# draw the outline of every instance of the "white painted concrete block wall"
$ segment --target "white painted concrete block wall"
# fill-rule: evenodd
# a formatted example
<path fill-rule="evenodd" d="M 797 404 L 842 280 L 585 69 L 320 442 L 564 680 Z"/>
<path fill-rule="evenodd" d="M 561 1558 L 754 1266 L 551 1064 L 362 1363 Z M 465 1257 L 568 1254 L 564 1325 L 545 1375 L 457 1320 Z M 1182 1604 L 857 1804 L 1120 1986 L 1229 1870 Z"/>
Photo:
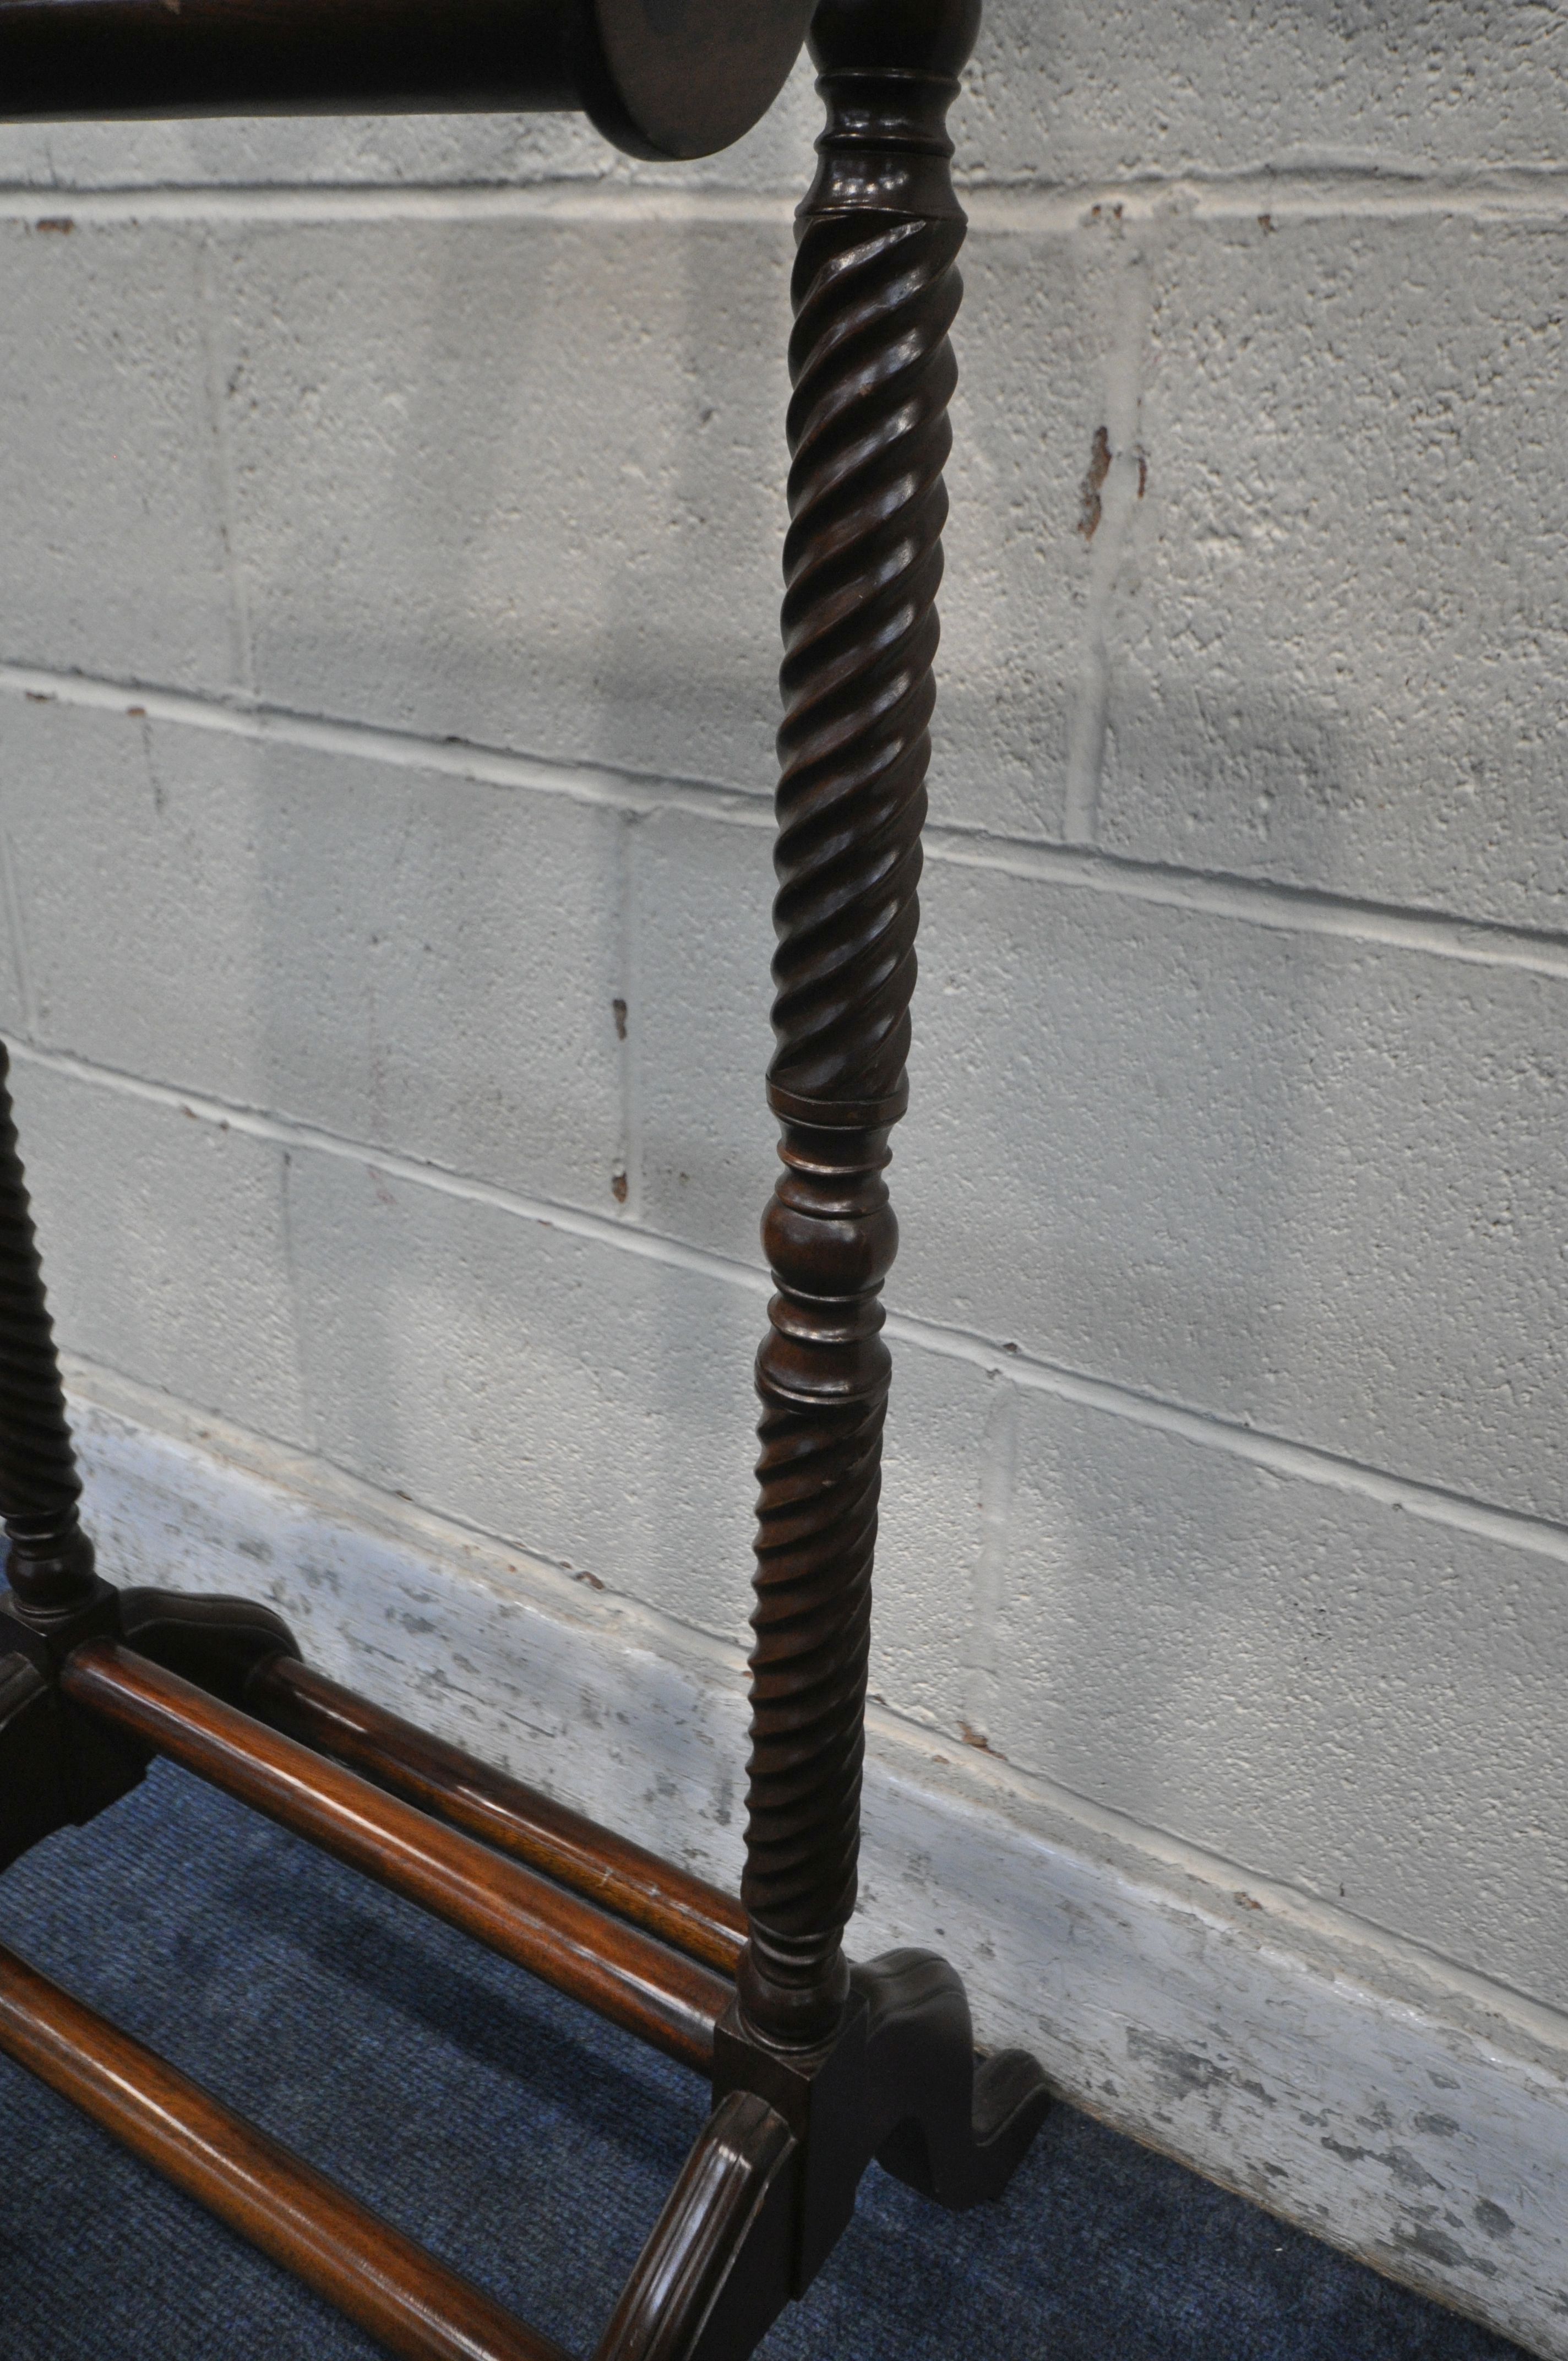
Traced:
<path fill-rule="evenodd" d="M 997 0 L 957 126 L 972 211 L 913 1110 L 897 1143 L 896 1378 L 874 1683 L 890 1714 L 986 1747 L 1016 1785 L 1086 1803 L 1546 2007 L 1568 2011 L 1564 1363 L 1568 1314 L 1564 862 L 1568 10 L 1435 0 L 1363 7 Z M 816 120 L 804 79 L 740 152 L 685 173 L 618 164 L 577 126 L 474 122 L 78 127 L 0 135 L 0 798 L 10 958 L 0 994 L 61 1334 L 82 1357 L 565 1567 L 737 1649 L 744 1635 L 759 1210 L 770 1183 L 765 981 L 789 211 Z"/>

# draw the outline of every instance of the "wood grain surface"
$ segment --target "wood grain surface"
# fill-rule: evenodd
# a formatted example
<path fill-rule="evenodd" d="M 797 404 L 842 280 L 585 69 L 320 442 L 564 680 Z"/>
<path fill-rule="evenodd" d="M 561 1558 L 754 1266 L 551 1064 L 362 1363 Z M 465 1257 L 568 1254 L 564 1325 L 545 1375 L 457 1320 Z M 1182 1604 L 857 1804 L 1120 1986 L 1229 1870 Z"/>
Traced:
<path fill-rule="evenodd" d="M 738 1898 L 688 1873 L 535 1789 L 364 1698 L 309 1665 L 277 1656 L 252 1675 L 247 1693 L 248 1707 L 273 1725 L 433 1816 L 525 1862 L 722 1974 L 732 1977 L 745 1937 L 745 1915 Z"/>
<path fill-rule="evenodd" d="M 172 2067 L 5 1949 L 0 1948 L 0 2048 L 79 2107 L 156 2169 L 408 2361 L 567 2361 L 560 2347 L 516 2321 L 489 2297 L 430 2256 L 275 2140 L 236 2115 Z"/>
<path fill-rule="evenodd" d="M 405 1895 L 699 2072 L 711 2068 L 714 2025 L 730 1997 L 729 1985 L 710 1971 L 461 1832 L 444 1826 L 345 1769 L 113 1642 L 93 1641 L 72 1653 L 61 1673 L 67 1697 L 378 1882 Z"/>

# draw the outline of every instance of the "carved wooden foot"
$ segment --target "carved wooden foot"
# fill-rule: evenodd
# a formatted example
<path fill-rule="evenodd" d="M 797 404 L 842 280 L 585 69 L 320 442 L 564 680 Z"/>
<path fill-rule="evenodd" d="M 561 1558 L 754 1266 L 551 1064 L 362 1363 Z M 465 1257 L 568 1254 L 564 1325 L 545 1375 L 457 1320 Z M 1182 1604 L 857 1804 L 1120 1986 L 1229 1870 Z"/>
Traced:
<path fill-rule="evenodd" d="M 904 1949 L 850 1971 L 849 1999 L 836 2039 L 810 2054 L 773 2050 L 748 2033 L 740 2007 L 732 2007 L 717 2028 L 715 2074 L 718 2103 L 638 2264 L 595 2361 L 746 2361 L 787 2301 L 803 2294 L 852 2217 L 859 2183 L 872 2160 L 951 2211 L 999 2197 L 1027 2150 L 1051 2100 L 1043 2070 L 1020 2050 L 977 2059 L 965 1991 L 955 1971 L 935 1953 Z"/>
<path fill-rule="evenodd" d="M 1026 2152 L 1050 2103 L 1049 2085 L 1038 2062 L 1026 2052 L 1013 2049 L 981 2059 L 974 2049 L 969 2006 L 961 1981 L 948 1963 L 934 1953 L 911 1949 L 893 1951 L 851 1971 L 851 1986 L 868 2000 L 867 2065 L 873 2114 L 887 2129 L 878 2136 L 875 2156 L 884 2169 L 949 2210 L 960 2211 L 1000 2196 Z"/>

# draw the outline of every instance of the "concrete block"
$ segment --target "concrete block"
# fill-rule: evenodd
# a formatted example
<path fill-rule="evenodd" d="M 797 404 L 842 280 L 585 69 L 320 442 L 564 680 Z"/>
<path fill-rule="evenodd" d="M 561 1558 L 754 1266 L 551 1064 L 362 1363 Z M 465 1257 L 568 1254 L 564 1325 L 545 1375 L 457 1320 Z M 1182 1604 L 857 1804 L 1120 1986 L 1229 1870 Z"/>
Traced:
<path fill-rule="evenodd" d="M 57 1334 L 62 1347 L 198 1407 L 218 1411 L 279 1441 L 309 1444 L 297 1359 L 281 1149 L 268 1140 L 200 1121 L 181 1110 L 42 1068 L 22 1055 L 12 1061 L 17 1122 Z"/>
<path fill-rule="evenodd" d="M 261 691 L 269 702 L 663 775 L 708 778 L 767 795 L 773 779 L 790 235 L 779 221 L 572 221 L 268 226 L 225 237 L 220 275 L 229 425 L 237 467 L 241 549 Z M 1080 534 L 1080 480 L 1105 411 L 1101 350 L 1113 336 L 1125 272 L 1107 226 L 1080 239 L 977 240 L 959 359 L 982 398 L 962 397 L 934 807 L 939 817 L 1041 835 L 1058 833 L 1090 550 Z"/>
<path fill-rule="evenodd" d="M 769 968 L 773 949 L 772 829 L 711 822 L 666 812 L 639 822 L 632 831 L 632 928 L 629 1027 L 639 1116 L 642 1219 L 653 1229 L 761 1268 L 760 1223 L 776 1175 L 776 1123 L 767 1109 L 762 1077 L 772 1049 Z"/>
<path fill-rule="evenodd" d="M 755 1449 L 751 1364 L 765 1317 L 763 1292 L 334 1158 L 303 1153 L 291 1166 L 291 1230 L 311 1320 L 302 1343 L 322 1452 L 355 1476 L 567 1567 L 591 1587 L 604 1587 L 734 1642 L 747 1639 Z M 889 1454 L 889 1512 L 881 1570 L 877 1682 L 894 1708 L 939 1717 L 956 1709 L 960 1634 L 968 1628 L 968 1573 L 979 1546 L 979 1501 L 988 1395 L 976 1372 L 905 1353 Z"/>
<path fill-rule="evenodd" d="M 985 1515 L 999 1385 L 972 1365 L 894 1340 L 892 1391 L 884 1440 L 883 1476 L 874 1589 L 871 1686 L 877 1702 L 961 1741 L 969 1712 L 981 1587 L 986 1571 L 987 1529 Z"/>
<path fill-rule="evenodd" d="M 1024 1390 L 1007 1567 L 996 1623 L 997 1704 L 987 1735 L 1008 1762 L 1201 1847 L 1561 2007 L 1568 1998 L 1568 1852 L 1541 1799 L 1561 1791 L 1566 1771 L 1558 1697 L 1568 1664 L 1568 1608 L 1560 1560 L 1409 1517 L 1356 1493 L 1281 1477 L 1223 1452 Z"/>
<path fill-rule="evenodd" d="M 1554 1436 L 1560 1385 L 1560 1241 L 1568 1225 L 1552 1142 L 1564 1117 L 1553 1049 L 1563 987 L 1548 979 L 1360 943 L 1285 933 L 936 860 L 926 870 L 911 1115 L 895 1135 L 891 1180 L 903 1236 L 887 1298 L 898 1311 L 1418 1479 L 1552 1516 L 1564 1505 Z M 773 1182 L 773 1133 L 755 1078 L 765 1051 L 757 983 L 768 948 L 767 884 L 753 832 L 669 817 L 638 829 L 635 1038 L 644 1156 L 643 1217 L 653 1228 L 756 1265 L 758 1213 Z"/>
<path fill-rule="evenodd" d="M 0 177 L 14 186 L 91 192 L 103 189 L 439 185 L 600 179 L 614 170 L 614 152 L 580 116 L 411 116 L 224 117 L 184 121 L 8 126 L 0 130 Z"/>
<path fill-rule="evenodd" d="M 367 1480 L 517 1543 L 583 1576 L 734 1638 L 744 1633 L 751 1445 L 747 1397 L 760 1309 L 756 1297 L 664 1263 L 616 1253 L 602 1243 L 330 1157 L 299 1159 L 291 1196 L 295 1246 L 317 1313 L 304 1345 L 309 1388 L 327 1455 Z"/>
<path fill-rule="evenodd" d="M 0 699 L 0 779 L 43 1042 L 102 1064 L 276 1114 L 516 1189 L 614 1211 L 625 1165 L 617 1020 L 621 818 L 565 798 L 122 715 Z"/>
<path fill-rule="evenodd" d="M 935 862 L 927 872 L 911 1115 L 897 1136 L 894 1179 L 904 1238 L 888 1292 L 894 1305 L 1142 1391 L 1520 1511 L 1561 1518 L 1568 1505 L 1560 1454 L 1564 1267 L 1563 985 L 1539 975 L 1311 936 Z"/>
<path fill-rule="evenodd" d="M 1094 492 L 1097 441 L 1109 422 L 1120 443 L 1127 345 L 1142 314 L 1143 293 L 1118 223 L 1103 214 L 1071 233 L 981 227 L 967 244 L 961 264 L 966 293 L 955 334 L 960 381 L 953 407 L 954 455 L 948 477 L 950 495 L 929 793 L 932 819 L 1014 836 L 1059 838 L 1067 823 L 1069 767 L 1085 697 L 1097 695 L 1090 609 L 1106 551 L 1096 545 L 1102 506 Z"/>
<path fill-rule="evenodd" d="M 15 898 L 11 886 L 11 866 L 8 852 L 5 854 L 5 873 L 0 875 L 0 1035 L 11 1040 L 24 1037 L 27 1031 L 27 999 L 23 978 L 23 953 L 19 929 L 14 917 Z M 0 752 L 0 814 L 3 814 L 5 760 Z"/>
<path fill-rule="evenodd" d="M 290 708 L 648 772 L 723 778 L 765 794 L 772 778 L 789 238 L 784 216 L 776 225 L 617 221 L 612 235 L 577 221 L 262 226 L 225 238 L 217 274 L 242 555 L 262 697 Z"/>
<path fill-rule="evenodd" d="M 1166 0 L 1151 9 L 1132 0 L 1096 0 L 1090 7 L 1041 6 L 1038 0 L 992 0 L 965 102 L 954 115 L 960 168 L 978 177 L 1058 186 L 1188 174 L 1207 177 L 1266 170 L 1366 170 L 1417 175 L 1486 164 L 1537 166 L 1561 163 L 1567 58 L 1553 8 L 1530 5 L 1498 13 L 1464 0 L 1390 0 L 1390 5 L 1312 8 L 1274 0 L 1239 11 L 1225 0 Z"/>
<path fill-rule="evenodd" d="M 0 583 L 0 654 L 7 660 L 187 687 L 225 688 L 239 677 L 225 544 L 221 479 L 202 321 L 199 243 L 182 228 L 82 224 L 72 228 L 63 206 L 44 225 L 0 222 L 0 514 L 6 519 L 5 566 Z"/>
<path fill-rule="evenodd" d="M 1558 654 L 1566 620 L 1561 555 L 1568 522 L 1568 434 L 1562 404 L 1563 228 L 1558 224 L 1456 220 L 1431 214 L 1396 221 L 1299 220 L 1149 229 L 1145 247 L 1152 288 L 1142 419 L 1149 481 L 1108 618 L 1112 689 L 1099 834 L 1114 853 L 1264 877 L 1384 902 L 1428 906 L 1530 927 L 1562 928 L 1568 905 L 1560 790 L 1568 741 Z"/>

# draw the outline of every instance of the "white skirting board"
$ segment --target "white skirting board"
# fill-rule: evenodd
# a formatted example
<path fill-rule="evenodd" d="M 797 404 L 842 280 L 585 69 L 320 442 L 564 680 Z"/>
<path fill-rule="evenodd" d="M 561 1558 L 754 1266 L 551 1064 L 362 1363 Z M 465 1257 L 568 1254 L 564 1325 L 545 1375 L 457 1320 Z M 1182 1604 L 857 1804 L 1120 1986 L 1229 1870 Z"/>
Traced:
<path fill-rule="evenodd" d="M 965 1974 L 982 2041 L 1027 2045 L 1076 2103 L 1396 2277 L 1491 2324 L 1537 2354 L 1568 2361 L 1568 2020 L 1389 1938 L 1014 1774 L 1006 1766 L 873 1709 L 869 1733 L 861 1910 L 850 1943 L 861 1957 L 899 1942 L 939 1947 Z M 100 1561 L 112 1580 L 244 1593 L 284 1612 L 310 1660 L 340 1679 L 724 1883 L 739 1876 L 746 1712 L 740 1653 L 288 1452 L 78 1364 L 69 1373 Z"/>

